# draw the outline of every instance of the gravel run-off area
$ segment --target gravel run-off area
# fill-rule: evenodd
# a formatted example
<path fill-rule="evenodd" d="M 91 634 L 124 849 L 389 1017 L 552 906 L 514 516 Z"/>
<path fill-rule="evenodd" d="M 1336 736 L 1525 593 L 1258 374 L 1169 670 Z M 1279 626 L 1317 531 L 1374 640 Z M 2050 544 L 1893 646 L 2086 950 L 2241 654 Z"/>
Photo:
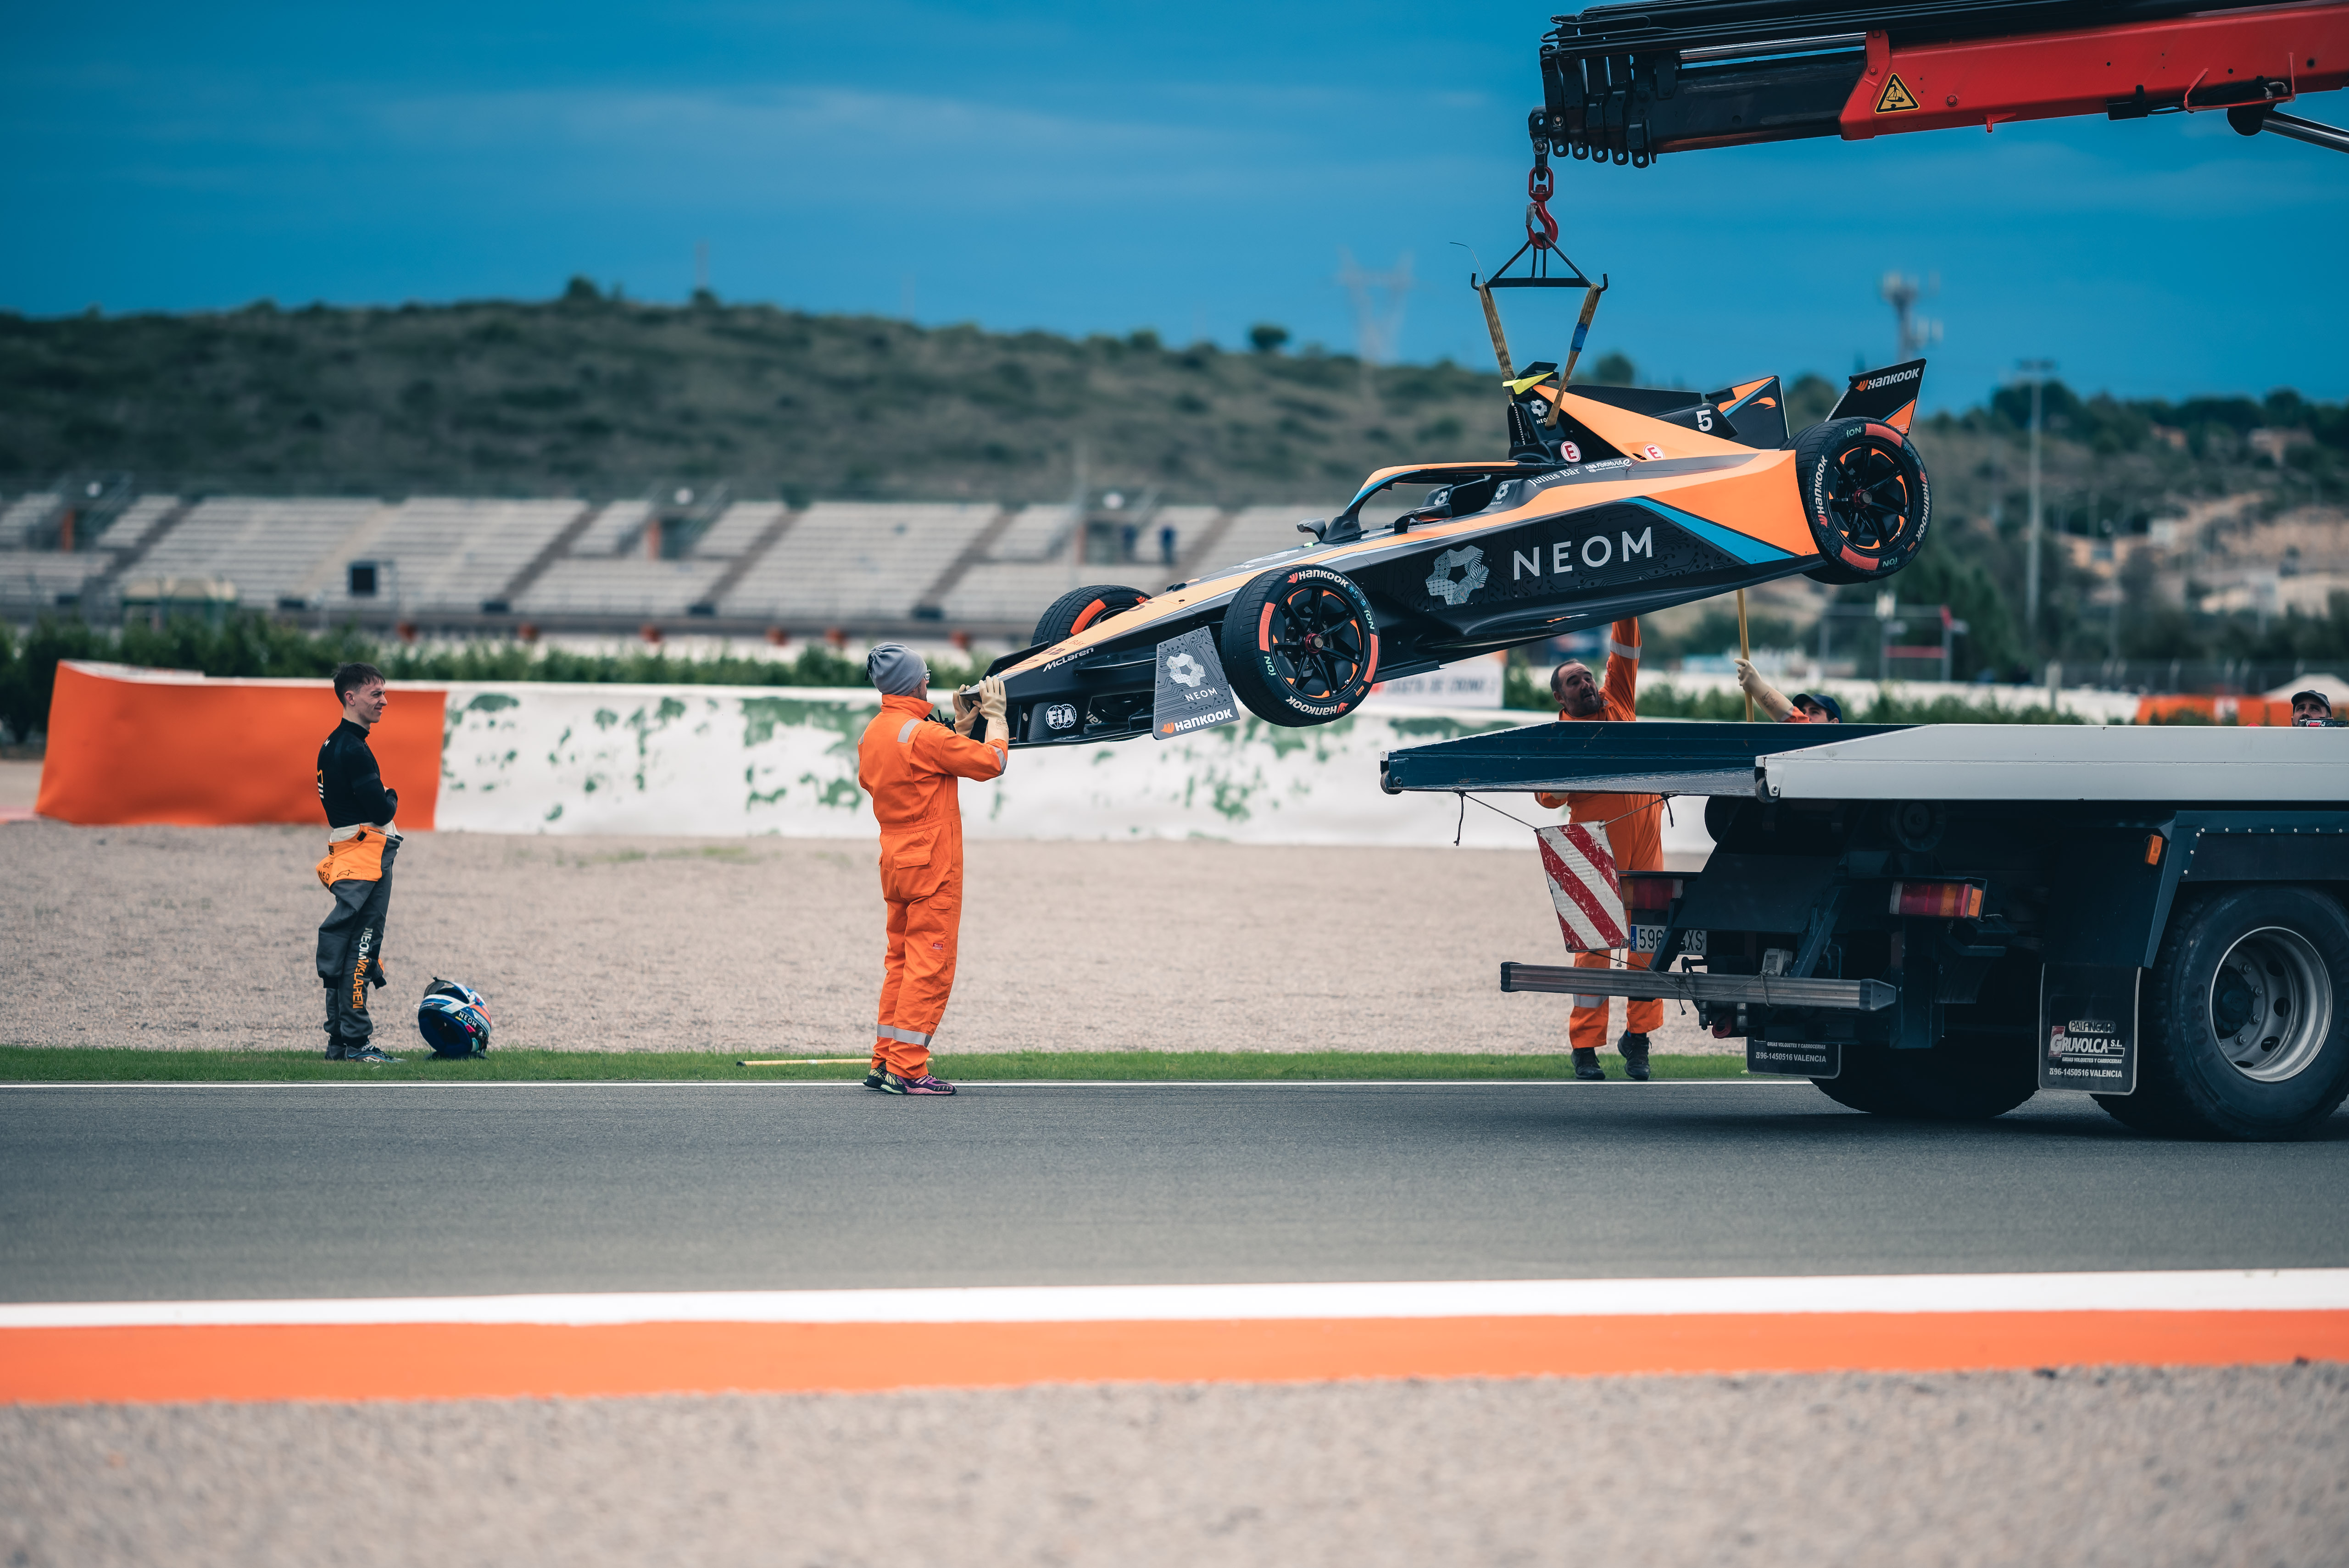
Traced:
<path fill-rule="evenodd" d="M 1566 1050 L 1567 997 L 1498 992 L 1500 961 L 1568 962 L 1534 851 L 1243 847 L 1208 842 L 978 842 L 969 844 L 958 978 L 938 1043 L 941 1052 L 1079 1049 L 1552 1052 Z M 869 1047 L 885 939 L 873 849 L 852 841 L 417 834 L 399 850 L 384 949 L 392 986 L 378 1000 L 395 1042 L 412 1039 L 414 1002 L 435 975 L 471 983 L 491 1000 L 499 1044 L 530 1048 L 859 1052 Z M 305 1048 L 323 1040 L 315 930 L 330 903 L 314 872 L 326 835 L 309 828 L 86 828 L 36 820 L 0 824 L 0 1045 Z M 1743 1051 L 1700 1030 L 1692 1012 L 1668 1005 L 1658 1051 Z"/>
<path fill-rule="evenodd" d="M 1044 1387 L 1018 1391 L 348 1406 L 207 1406 L 0 1409 L 0 1561 L 22 1568 L 357 1564 L 2240 1564 L 2249 1568 L 2341 1563 L 2349 1530 L 2349 1368 L 2327 1367 L 1916 1376 L 1354 1383 L 1293 1387 Z M 921 1355 L 918 1329 L 894 1354 Z"/>

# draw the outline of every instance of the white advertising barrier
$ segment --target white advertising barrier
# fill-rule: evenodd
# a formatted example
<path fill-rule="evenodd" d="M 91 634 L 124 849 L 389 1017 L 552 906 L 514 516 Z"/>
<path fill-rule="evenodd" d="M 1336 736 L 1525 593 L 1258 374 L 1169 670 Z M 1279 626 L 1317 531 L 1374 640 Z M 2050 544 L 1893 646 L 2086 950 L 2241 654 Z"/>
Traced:
<path fill-rule="evenodd" d="M 879 705 L 872 694 L 820 688 L 455 684 L 448 688 L 437 826 L 441 830 L 516 833 L 623 833 L 873 839 L 876 827 L 855 781 L 855 743 Z M 1544 720 L 1530 712 L 1434 712 L 1390 707 L 1310 729 L 1290 729 L 1249 720 L 1177 739 L 1017 750 L 1001 779 L 962 785 L 967 831 L 971 838 L 1097 840 L 1200 838 L 1263 844 L 1450 845 L 1527 849 L 1528 829 L 1491 810 L 1443 795 L 1387 796 L 1378 787 L 1377 757 L 1383 751 Z M 1665 839 L 1667 851 L 1702 852 L 1702 801 L 1677 802 Z M 1556 820 L 1526 795 L 1503 795 L 1493 803 L 1532 824 Z"/>

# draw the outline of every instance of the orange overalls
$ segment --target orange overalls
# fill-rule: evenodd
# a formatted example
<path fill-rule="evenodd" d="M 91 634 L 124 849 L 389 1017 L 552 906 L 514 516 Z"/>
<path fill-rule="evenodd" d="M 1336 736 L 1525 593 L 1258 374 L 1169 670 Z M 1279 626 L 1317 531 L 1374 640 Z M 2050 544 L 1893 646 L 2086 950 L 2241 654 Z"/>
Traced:
<path fill-rule="evenodd" d="M 1569 821 L 1590 827 L 1603 826 L 1619 871 L 1661 871 L 1661 824 L 1662 796 L 1579 791 L 1561 794 L 1542 792 L 1537 798 L 1545 808 L 1568 807 Z M 1604 677 L 1604 720 L 1634 721 L 1640 637 L 1638 619 L 1630 617 L 1613 624 Z M 1608 1044 L 1609 996 L 1576 994 L 1569 1019 L 1569 1041 L 1573 1048 L 1600 1048 Z M 1627 1031 L 1644 1036 L 1661 1027 L 1664 1011 L 1661 999 L 1626 1000 Z M 1602 951 L 1577 954 L 1575 967 L 1609 967 L 1610 954 Z M 1627 954 L 1628 966 L 1648 968 L 1653 954 Z M 1561 720 L 1573 721 L 1575 717 L 1560 713 Z"/>
<path fill-rule="evenodd" d="M 956 779 L 997 778 L 1007 765 L 1006 742 L 972 740 L 933 720 L 926 697 L 889 695 L 858 742 L 859 784 L 871 798 L 880 827 L 880 878 L 887 912 L 887 951 L 877 1018 L 874 1066 L 910 1078 L 926 1071 L 930 1043 L 946 1009 L 955 973 L 962 882 L 962 821 Z"/>

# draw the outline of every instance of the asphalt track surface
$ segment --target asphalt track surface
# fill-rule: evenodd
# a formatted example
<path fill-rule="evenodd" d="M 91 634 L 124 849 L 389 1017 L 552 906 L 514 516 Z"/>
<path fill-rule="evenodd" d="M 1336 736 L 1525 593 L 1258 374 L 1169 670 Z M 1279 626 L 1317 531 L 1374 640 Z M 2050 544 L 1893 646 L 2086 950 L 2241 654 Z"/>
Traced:
<path fill-rule="evenodd" d="M 1841 1110 L 1807 1085 L 1726 1081 L 1702 1084 L 982 1085 L 952 1100 L 887 1099 L 850 1086 L 645 1085 L 55 1087 L 0 1088 L 0 1300 L 25 1302 L 950 1285 L 1613 1277 L 2337 1266 L 2349 1264 L 2349 1116 L 2303 1144 L 2227 1145 L 2154 1141 L 2127 1132 L 2082 1099 L 2047 1094 L 1996 1122 L 1960 1126 L 1904 1125 Z"/>

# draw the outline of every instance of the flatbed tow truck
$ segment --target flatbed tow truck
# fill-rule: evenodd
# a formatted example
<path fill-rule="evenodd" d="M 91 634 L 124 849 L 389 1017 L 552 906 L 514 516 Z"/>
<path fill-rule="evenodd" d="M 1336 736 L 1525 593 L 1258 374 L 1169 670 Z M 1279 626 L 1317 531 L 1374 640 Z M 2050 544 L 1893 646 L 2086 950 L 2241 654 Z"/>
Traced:
<path fill-rule="evenodd" d="M 1745 1039 L 1748 1071 L 1808 1077 L 1838 1103 L 1880 1115 L 1955 1120 L 1997 1117 L 2044 1089 L 2085 1091 L 2123 1124 L 2156 1135 L 2259 1140 L 2311 1135 L 2349 1093 L 2349 728 L 2189 728 L 2075 726 L 1793 726 L 1649 721 L 1542 725 L 1393 751 L 1381 758 L 1381 784 L 1389 793 L 1608 790 L 1700 798 L 1715 849 L 1700 872 L 1620 874 L 1636 946 L 1655 953 L 1652 970 L 1503 963 L 1502 990 L 1667 998 L 1689 1005 L 1716 1037 Z"/>

